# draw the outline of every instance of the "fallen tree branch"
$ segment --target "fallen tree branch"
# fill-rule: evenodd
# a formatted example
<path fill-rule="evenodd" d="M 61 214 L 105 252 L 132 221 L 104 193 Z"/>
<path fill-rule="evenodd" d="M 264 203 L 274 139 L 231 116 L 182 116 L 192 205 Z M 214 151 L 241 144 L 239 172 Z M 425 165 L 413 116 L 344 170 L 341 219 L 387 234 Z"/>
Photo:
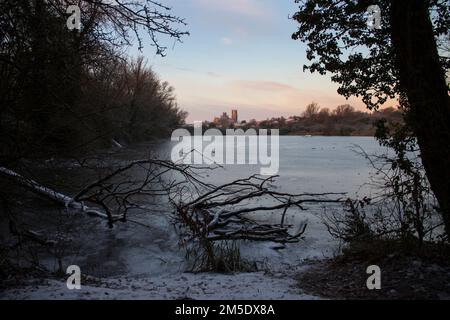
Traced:
<path fill-rule="evenodd" d="M 91 215 L 107 219 L 110 227 L 117 221 L 126 221 L 128 211 L 132 209 L 142 209 L 143 207 L 136 203 L 135 199 L 142 197 L 169 196 L 187 190 L 187 184 L 191 192 L 212 188 L 213 186 L 202 181 L 197 171 L 206 169 L 211 170 L 215 167 L 198 167 L 182 164 L 177 164 L 167 160 L 149 159 L 132 161 L 111 168 L 110 172 L 89 184 L 72 197 L 56 191 L 39 183 L 33 179 L 27 178 L 19 173 L 4 167 L 0 167 L 0 174 L 26 189 L 59 205 Z M 143 170 L 142 179 L 138 179 L 130 175 L 130 171 L 136 168 Z M 170 173 L 177 173 L 178 177 L 165 179 L 165 176 Z M 86 162 L 80 162 L 80 164 L 87 166 Z M 84 205 L 91 202 L 92 206 Z"/>
<path fill-rule="evenodd" d="M 288 209 L 293 208 L 304 210 L 304 204 L 337 203 L 343 202 L 341 198 L 333 199 L 328 197 L 332 195 L 341 195 L 345 194 L 331 193 L 313 194 L 309 193 L 301 194 L 292 194 L 282 193 L 272 190 L 268 185 L 275 177 L 265 178 L 255 175 L 245 179 L 239 179 L 207 191 L 195 199 L 185 203 L 174 202 L 176 213 L 174 217 L 175 222 L 184 227 L 184 237 L 201 242 L 205 240 L 210 241 L 237 240 L 268 241 L 280 243 L 292 243 L 300 241 L 306 229 L 306 223 L 302 222 L 298 227 L 298 231 L 292 234 L 293 225 L 286 225 L 285 220 Z M 268 212 L 274 215 L 280 210 L 284 210 L 280 213 L 281 221 L 263 224 L 258 222 L 258 217 L 248 217 L 251 214 Z M 276 204 L 268 204 L 275 199 Z"/>
<path fill-rule="evenodd" d="M 81 211 L 87 214 L 96 216 L 104 218 L 108 218 L 106 214 L 97 209 L 86 206 L 81 202 L 74 201 L 74 198 L 68 196 L 61 193 L 57 192 L 50 188 L 43 186 L 34 180 L 32 179 L 28 179 L 17 173 L 4 167 L 0 167 L 0 174 L 8 178 L 13 179 L 17 183 L 32 192 L 37 194 L 66 207 Z"/>

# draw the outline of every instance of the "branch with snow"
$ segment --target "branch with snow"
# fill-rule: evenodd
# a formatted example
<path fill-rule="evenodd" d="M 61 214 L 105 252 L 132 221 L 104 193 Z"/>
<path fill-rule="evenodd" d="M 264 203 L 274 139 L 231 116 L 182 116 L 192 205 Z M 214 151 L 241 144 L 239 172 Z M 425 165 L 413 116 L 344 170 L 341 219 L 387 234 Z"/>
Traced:
<path fill-rule="evenodd" d="M 338 203 L 342 201 L 340 193 L 327 193 L 313 194 L 309 193 L 297 194 L 284 193 L 273 190 L 270 185 L 276 177 L 264 178 L 255 174 L 248 178 L 241 179 L 210 189 L 187 203 L 173 202 L 175 209 L 174 221 L 184 228 L 185 237 L 192 240 L 203 241 L 237 240 L 270 241 L 280 243 L 292 243 L 300 241 L 306 229 L 307 224 L 303 222 L 295 228 L 295 226 L 285 224 L 285 217 L 288 209 L 305 210 L 305 205 L 323 203 Z M 255 213 L 269 213 L 273 215 L 273 223 L 261 223 L 257 217 L 251 217 Z M 276 222 L 277 214 L 280 220 Z M 276 202 L 273 204 L 263 204 Z"/>

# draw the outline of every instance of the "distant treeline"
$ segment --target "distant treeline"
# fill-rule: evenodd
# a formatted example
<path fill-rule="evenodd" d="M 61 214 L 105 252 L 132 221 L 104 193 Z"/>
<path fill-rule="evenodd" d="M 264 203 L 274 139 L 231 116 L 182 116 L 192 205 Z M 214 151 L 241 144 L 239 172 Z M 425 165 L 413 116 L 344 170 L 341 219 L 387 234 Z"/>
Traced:
<path fill-rule="evenodd" d="M 251 122 L 244 124 L 244 128 L 256 127 L 261 128 L 275 128 L 280 130 L 280 135 L 315 135 L 338 136 L 374 136 L 376 130 L 375 123 L 383 119 L 390 123 L 403 123 L 403 116 L 401 111 L 392 107 L 387 108 L 370 113 L 355 110 L 351 105 L 341 105 L 332 111 L 327 108 L 321 108 L 317 103 L 311 103 L 306 109 L 302 116 L 294 116 L 287 119 L 283 117 L 266 120 L 257 123 Z"/>
<path fill-rule="evenodd" d="M 112 141 L 133 142 L 168 135 L 173 128 L 184 122 L 186 114 L 178 109 L 173 89 L 167 82 L 162 82 L 146 64 L 143 58 L 130 59 L 124 52 L 128 32 L 132 32 L 134 27 L 139 27 L 141 16 L 122 13 L 102 2 L 83 2 L 83 26 L 80 31 L 70 30 L 66 25 L 67 18 L 66 11 L 67 3 L 60 1 L 25 0 L 21 1 L 4 0 L 0 2 L 0 128 L 1 162 L 36 155 L 62 155 L 110 145 Z"/>

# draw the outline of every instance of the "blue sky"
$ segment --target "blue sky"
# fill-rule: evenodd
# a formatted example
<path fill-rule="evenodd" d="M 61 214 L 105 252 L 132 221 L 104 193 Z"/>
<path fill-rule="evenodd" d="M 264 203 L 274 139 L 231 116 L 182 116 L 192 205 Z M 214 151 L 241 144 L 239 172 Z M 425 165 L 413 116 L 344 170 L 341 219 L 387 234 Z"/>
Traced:
<path fill-rule="evenodd" d="M 154 48 L 146 45 L 142 53 L 159 76 L 174 86 L 179 106 L 190 113 L 187 121 L 209 120 L 225 111 L 229 112 L 233 108 L 238 108 L 240 119 L 264 119 L 268 117 L 287 116 L 301 113 L 305 106 L 312 101 L 318 102 L 322 107 L 333 108 L 340 104 L 349 102 L 360 110 L 365 108 L 358 98 L 347 101 L 336 93 L 337 85 L 332 83 L 329 77 L 302 72 L 302 67 L 306 60 L 306 45 L 291 39 L 291 35 L 296 29 L 296 23 L 288 18 L 295 13 L 297 6 L 293 0 L 164 0 L 161 2 L 172 7 L 172 13 L 185 18 L 190 36 L 185 37 L 182 43 L 175 43 L 171 40 L 161 39 L 169 48 L 164 58 L 155 55 Z"/>

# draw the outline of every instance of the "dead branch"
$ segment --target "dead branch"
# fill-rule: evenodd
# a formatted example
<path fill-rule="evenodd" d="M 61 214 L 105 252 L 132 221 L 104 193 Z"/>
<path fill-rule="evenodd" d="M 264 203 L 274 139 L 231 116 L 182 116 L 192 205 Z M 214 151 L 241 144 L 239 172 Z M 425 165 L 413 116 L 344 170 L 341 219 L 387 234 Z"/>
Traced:
<path fill-rule="evenodd" d="M 226 240 L 237 240 L 270 241 L 280 243 L 292 243 L 300 240 L 306 229 L 306 223 L 302 223 L 298 226 L 296 232 L 292 233 L 293 225 L 285 225 L 285 217 L 288 209 L 293 208 L 299 210 L 304 210 L 304 205 L 316 203 L 336 203 L 341 202 L 341 198 L 331 199 L 327 197 L 339 195 L 335 193 L 329 194 L 325 193 L 319 194 L 292 194 L 282 193 L 272 190 L 269 185 L 275 177 L 264 178 L 257 175 L 244 179 L 239 179 L 207 191 L 195 199 L 185 203 L 173 203 L 176 209 L 174 220 L 184 227 L 185 235 L 188 239 L 213 241 Z M 250 214 L 268 212 L 275 216 L 280 209 L 280 222 L 260 223 L 257 217 L 251 219 Z M 275 204 L 255 205 L 267 202 L 275 200 Z"/>
<path fill-rule="evenodd" d="M 133 209 L 146 209 L 137 202 L 142 197 L 172 196 L 186 190 L 188 184 L 191 193 L 214 187 L 202 181 L 197 170 L 210 169 L 215 167 L 197 167 L 181 164 L 177 164 L 167 160 L 146 159 L 128 162 L 112 169 L 108 173 L 86 186 L 74 196 L 69 196 L 42 185 L 33 179 L 27 178 L 16 172 L 0 166 L 0 174 L 30 191 L 68 209 L 79 211 L 91 215 L 107 219 L 110 227 L 117 221 L 125 222 L 129 211 Z M 139 169 L 142 174 L 142 178 L 137 178 L 131 174 L 133 169 Z"/>
<path fill-rule="evenodd" d="M 89 184 L 72 197 L 63 194 L 46 187 L 11 170 L 1 167 L 0 174 L 6 176 L 29 190 L 68 208 L 107 219 L 111 228 L 116 221 L 126 222 L 130 210 L 152 210 L 141 204 L 143 199 L 154 197 L 163 197 L 174 205 L 173 219 L 187 238 L 196 241 L 242 240 L 263 241 L 270 241 L 284 244 L 298 242 L 302 237 L 306 229 L 306 222 L 296 226 L 285 223 L 288 210 L 305 210 L 305 206 L 312 204 L 339 203 L 343 194 L 331 193 L 311 194 L 313 193 L 292 194 L 275 191 L 270 185 L 276 177 L 263 177 L 256 175 L 217 186 L 203 182 L 201 170 L 212 170 L 216 167 L 201 167 L 175 163 L 167 160 L 146 159 L 121 163 L 117 166 L 112 166 L 107 173 Z M 264 212 L 272 215 L 270 223 L 262 223 L 259 218 Z"/>

